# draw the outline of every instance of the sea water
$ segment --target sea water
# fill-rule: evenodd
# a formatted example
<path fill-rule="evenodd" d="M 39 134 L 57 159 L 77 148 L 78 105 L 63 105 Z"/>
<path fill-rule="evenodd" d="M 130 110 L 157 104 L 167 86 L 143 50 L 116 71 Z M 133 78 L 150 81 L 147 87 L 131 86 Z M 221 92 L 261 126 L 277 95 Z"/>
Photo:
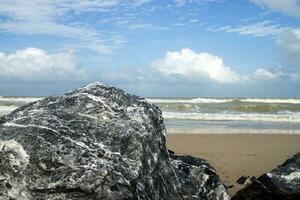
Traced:
<path fill-rule="evenodd" d="M 220 133 L 224 133 L 228 134 L 233 133 L 269 134 L 300 134 L 300 99 L 288 99 L 254 98 L 148 98 L 148 101 L 157 105 L 162 111 L 168 133 L 193 134 L 198 134 L 205 133 L 209 134 Z"/>
<path fill-rule="evenodd" d="M 208 134 L 223 133 L 227 134 L 234 133 L 269 134 L 300 134 L 300 99 L 244 98 L 156 98 L 148 97 L 147 101 L 156 105 L 162 110 L 164 120 L 168 133 L 188 134 Z M 0 116 L 6 114 L 19 107 L 28 103 L 42 99 L 42 97 L 0 97 Z"/>

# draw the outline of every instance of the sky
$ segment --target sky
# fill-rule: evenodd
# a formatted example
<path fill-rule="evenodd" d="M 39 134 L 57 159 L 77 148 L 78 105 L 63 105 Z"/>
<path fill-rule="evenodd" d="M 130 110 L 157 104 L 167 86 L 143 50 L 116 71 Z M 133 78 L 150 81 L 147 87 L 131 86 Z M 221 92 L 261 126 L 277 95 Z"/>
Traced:
<path fill-rule="evenodd" d="M 300 98 L 300 0 L 145 0 L 33 0 L 29 1 L 19 0 L 0 0 L 0 96 L 44 96 L 56 94 L 96 81 L 122 88 L 126 91 L 140 96 L 189 97 L 265 97 Z"/>

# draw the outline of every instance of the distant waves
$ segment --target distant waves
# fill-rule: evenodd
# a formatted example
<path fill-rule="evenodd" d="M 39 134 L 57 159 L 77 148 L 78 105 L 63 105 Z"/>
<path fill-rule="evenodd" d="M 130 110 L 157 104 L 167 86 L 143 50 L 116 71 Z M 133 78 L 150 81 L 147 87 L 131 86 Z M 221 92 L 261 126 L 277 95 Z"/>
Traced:
<path fill-rule="evenodd" d="M 181 98 L 183 99 L 177 98 L 147 98 L 148 101 L 152 103 L 196 103 L 194 104 L 203 103 L 218 103 L 235 102 L 239 102 L 266 103 L 272 103 L 291 104 L 300 104 L 300 99 L 275 99 L 269 98 L 195 98 L 189 99 Z"/>

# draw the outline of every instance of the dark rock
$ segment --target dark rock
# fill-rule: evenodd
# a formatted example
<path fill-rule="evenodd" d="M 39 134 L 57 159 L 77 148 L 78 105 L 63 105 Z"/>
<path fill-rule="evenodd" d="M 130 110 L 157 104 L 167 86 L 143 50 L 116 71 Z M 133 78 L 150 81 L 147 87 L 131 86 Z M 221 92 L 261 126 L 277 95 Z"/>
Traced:
<path fill-rule="evenodd" d="M 236 200 L 300 200 L 300 152 L 284 163 L 273 170 L 261 176 L 256 180 L 248 186 L 241 190 L 237 192 L 235 196 L 231 199 Z"/>
<path fill-rule="evenodd" d="M 175 153 L 174 151 L 168 149 L 168 153 L 172 155 L 176 154 Z"/>
<path fill-rule="evenodd" d="M 225 188 L 228 189 L 233 188 L 235 186 L 233 185 L 225 185 Z"/>
<path fill-rule="evenodd" d="M 120 199 L 151 200 L 169 199 L 174 200 L 187 199 L 222 200 L 229 199 L 224 186 L 221 182 L 214 169 L 203 160 L 187 156 L 170 156 L 165 145 L 165 129 L 160 110 L 155 106 L 146 102 L 145 99 L 130 95 L 118 89 L 100 84 L 92 84 L 85 87 L 60 95 L 50 97 L 31 103 L 20 108 L 7 115 L 0 126 L 1 149 L 0 154 L 0 199 L 66 199 L 75 200 L 99 199 L 103 200 L 108 199 L 116 200 Z"/>
<path fill-rule="evenodd" d="M 256 180 L 256 177 L 254 176 L 242 176 L 236 181 L 238 184 L 245 185 L 249 185 Z"/>
<path fill-rule="evenodd" d="M 215 170 L 207 161 L 199 158 L 195 158 L 191 156 L 183 156 L 171 155 L 172 163 L 175 168 L 178 169 L 178 177 L 180 182 L 182 186 L 181 191 L 185 199 L 207 199 L 211 200 L 224 199 L 230 199 L 226 191 L 225 186 L 221 183 L 220 179 Z"/>
<path fill-rule="evenodd" d="M 248 178 L 250 176 L 241 176 L 236 182 L 239 184 L 244 184 Z"/>

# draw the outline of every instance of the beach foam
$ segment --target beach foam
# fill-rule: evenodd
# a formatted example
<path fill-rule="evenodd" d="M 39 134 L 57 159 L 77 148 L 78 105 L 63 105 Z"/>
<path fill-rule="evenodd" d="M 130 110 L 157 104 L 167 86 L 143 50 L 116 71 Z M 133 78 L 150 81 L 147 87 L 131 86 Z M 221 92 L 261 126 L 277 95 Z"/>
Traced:
<path fill-rule="evenodd" d="M 261 98 L 263 99 L 255 98 L 199 98 L 187 99 L 181 98 L 183 99 L 173 98 L 147 98 L 147 102 L 148 101 L 151 103 L 193 103 L 197 104 L 206 103 L 221 103 L 236 102 L 240 102 L 259 103 L 268 103 L 275 104 L 273 103 L 286 104 L 300 104 L 300 99 L 283 99 Z"/>
<path fill-rule="evenodd" d="M 25 102 L 27 103 L 35 101 L 42 99 L 41 97 L 6 97 L 0 96 L 0 102 Z"/>
<path fill-rule="evenodd" d="M 169 112 L 163 112 L 163 117 L 166 119 L 195 120 L 216 121 L 259 121 L 280 122 L 292 122 L 299 123 L 300 121 L 300 113 L 288 114 L 271 114 L 249 113 L 223 113 L 225 114 L 219 113 L 189 113 Z"/>

